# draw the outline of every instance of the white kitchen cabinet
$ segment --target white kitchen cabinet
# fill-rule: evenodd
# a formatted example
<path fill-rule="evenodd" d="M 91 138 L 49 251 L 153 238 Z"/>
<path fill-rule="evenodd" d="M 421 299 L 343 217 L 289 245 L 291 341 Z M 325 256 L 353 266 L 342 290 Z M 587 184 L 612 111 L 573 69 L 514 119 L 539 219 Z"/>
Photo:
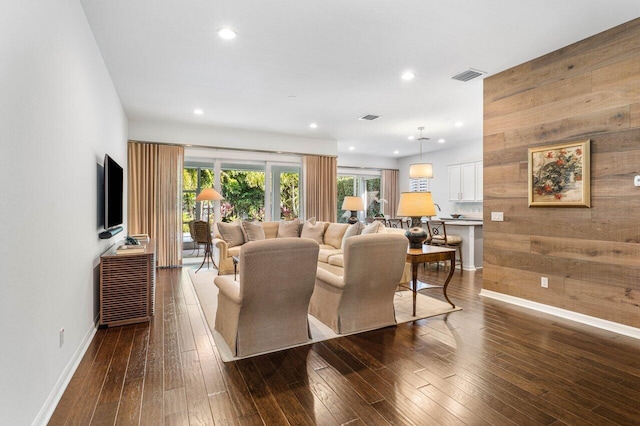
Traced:
<path fill-rule="evenodd" d="M 471 162 L 469 163 L 456 164 L 448 166 L 449 190 L 449 201 L 460 202 L 467 202 L 482 201 L 482 162 Z"/>

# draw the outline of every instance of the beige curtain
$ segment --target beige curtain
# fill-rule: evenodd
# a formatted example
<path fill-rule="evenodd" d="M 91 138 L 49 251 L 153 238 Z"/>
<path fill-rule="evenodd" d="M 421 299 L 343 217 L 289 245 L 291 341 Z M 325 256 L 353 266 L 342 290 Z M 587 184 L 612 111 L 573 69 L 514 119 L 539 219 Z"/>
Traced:
<path fill-rule="evenodd" d="M 315 156 L 304 156 L 303 161 L 303 167 L 305 195 L 305 216 L 308 218 L 314 217 L 320 221 L 337 222 L 337 158 L 333 157 Z"/>
<path fill-rule="evenodd" d="M 382 198 L 386 199 L 387 201 L 384 211 L 389 217 L 394 218 L 396 217 L 397 208 L 399 201 L 399 184 L 398 180 L 399 170 L 382 170 Z"/>
<path fill-rule="evenodd" d="M 130 234 L 147 234 L 154 239 L 156 246 L 156 260 L 159 267 L 180 266 L 182 261 L 182 221 L 181 214 L 182 172 L 184 164 L 184 147 L 134 142 L 128 143 L 128 229 Z"/>

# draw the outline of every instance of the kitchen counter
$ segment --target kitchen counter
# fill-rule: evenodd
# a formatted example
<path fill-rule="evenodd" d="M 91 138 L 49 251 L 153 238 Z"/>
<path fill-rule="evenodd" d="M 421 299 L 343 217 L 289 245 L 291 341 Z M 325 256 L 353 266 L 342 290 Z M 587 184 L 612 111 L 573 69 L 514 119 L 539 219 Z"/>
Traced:
<path fill-rule="evenodd" d="M 445 221 L 448 236 L 449 235 L 459 235 L 462 239 L 462 254 L 464 265 L 464 270 L 473 271 L 482 268 L 483 246 L 483 239 L 482 230 L 483 222 L 480 220 L 471 220 L 462 218 L 458 219 L 448 218 L 440 218 Z"/>

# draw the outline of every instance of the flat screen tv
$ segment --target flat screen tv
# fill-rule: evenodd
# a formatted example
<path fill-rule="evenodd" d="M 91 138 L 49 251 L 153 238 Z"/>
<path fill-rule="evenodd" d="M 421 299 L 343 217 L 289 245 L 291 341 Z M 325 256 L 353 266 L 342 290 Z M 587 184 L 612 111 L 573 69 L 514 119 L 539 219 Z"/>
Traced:
<path fill-rule="evenodd" d="M 108 155 L 105 155 L 104 166 L 104 192 L 105 196 L 104 203 L 105 210 L 104 215 L 104 227 L 107 229 L 123 224 L 123 168 Z"/>

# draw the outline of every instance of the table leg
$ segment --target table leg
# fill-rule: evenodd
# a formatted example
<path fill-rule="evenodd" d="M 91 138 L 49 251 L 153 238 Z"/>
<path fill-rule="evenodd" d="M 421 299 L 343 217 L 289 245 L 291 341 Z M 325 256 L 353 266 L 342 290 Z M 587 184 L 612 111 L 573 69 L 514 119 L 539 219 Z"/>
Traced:
<path fill-rule="evenodd" d="M 418 263 L 412 263 L 412 290 L 413 296 L 412 294 L 413 300 L 413 315 L 415 318 L 416 314 L 416 301 L 417 295 L 418 267 Z"/>
<path fill-rule="evenodd" d="M 443 293 L 446 300 L 450 303 L 453 308 L 455 308 L 455 306 L 448 297 L 447 294 L 447 288 L 455 270 L 455 262 L 456 252 L 452 251 L 450 255 L 450 261 L 451 263 L 449 269 L 449 273 L 447 277 L 443 286 Z"/>

